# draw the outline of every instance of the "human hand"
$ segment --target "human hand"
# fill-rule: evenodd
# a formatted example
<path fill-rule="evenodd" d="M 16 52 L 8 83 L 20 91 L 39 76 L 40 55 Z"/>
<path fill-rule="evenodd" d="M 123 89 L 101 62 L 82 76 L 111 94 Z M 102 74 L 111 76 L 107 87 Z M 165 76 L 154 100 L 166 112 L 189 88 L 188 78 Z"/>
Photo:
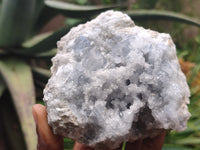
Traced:
<path fill-rule="evenodd" d="M 36 133 L 37 131 L 38 141 L 37 150 L 64 150 L 63 137 L 56 135 L 54 135 L 49 125 L 48 126 L 47 116 L 46 107 L 40 104 L 35 104 L 32 109 L 33 116 L 36 124 Z M 127 141 L 125 150 L 161 150 L 163 145 L 166 132 L 164 130 L 162 133 L 154 138 L 151 139 L 151 138 L 142 139 L 138 140 L 133 143 L 130 143 L 128 142 Z M 76 142 L 74 146 L 73 150 L 94 150 L 94 149 Z M 117 149 L 115 150 L 120 150 L 122 149 L 122 145 Z"/>

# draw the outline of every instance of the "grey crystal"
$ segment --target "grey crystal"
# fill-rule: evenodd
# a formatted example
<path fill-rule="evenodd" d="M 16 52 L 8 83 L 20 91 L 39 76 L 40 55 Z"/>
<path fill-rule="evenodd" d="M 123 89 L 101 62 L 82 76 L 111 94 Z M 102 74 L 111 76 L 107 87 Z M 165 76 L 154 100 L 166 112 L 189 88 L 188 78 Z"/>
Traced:
<path fill-rule="evenodd" d="M 98 149 L 117 148 L 122 141 L 132 141 L 146 137 L 152 137 L 158 134 L 164 129 L 168 130 L 171 129 L 178 131 L 183 131 L 187 126 L 187 121 L 190 116 L 187 106 L 190 94 L 186 79 L 180 68 L 176 54 L 176 48 L 169 34 L 161 33 L 140 27 L 135 25 L 129 16 L 118 11 L 111 10 L 103 13 L 91 21 L 73 28 L 57 43 L 58 47 L 57 55 L 52 59 L 53 65 L 51 69 L 52 75 L 48 82 L 44 91 L 44 102 L 46 103 L 48 115 L 48 122 L 55 134 L 61 135 Z"/>

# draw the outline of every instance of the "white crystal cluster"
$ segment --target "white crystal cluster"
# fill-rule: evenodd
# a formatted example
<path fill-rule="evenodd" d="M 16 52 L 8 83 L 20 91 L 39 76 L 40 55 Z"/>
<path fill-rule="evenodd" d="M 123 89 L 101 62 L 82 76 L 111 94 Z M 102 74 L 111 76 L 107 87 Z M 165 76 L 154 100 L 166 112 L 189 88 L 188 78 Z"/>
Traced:
<path fill-rule="evenodd" d="M 46 104 L 48 113 L 48 121 L 54 132 L 54 133 L 62 135 L 99 149 L 114 148 L 124 141 L 133 141 L 139 138 L 149 136 L 154 136 L 164 129 L 172 129 L 177 131 L 181 131 L 185 129 L 190 115 L 187 106 L 190 94 L 186 79 L 180 68 L 176 54 L 176 48 L 169 34 L 160 33 L 140 27 L 136 26 L 129 16 L 117 11 L 108 11 L 101 14 L 95 19 L 85 24 L 80 25 L 74 28 L 57 43 L 58 49 L 57 55 L 53 59 L 52 76 L 49 80 L 44 91 L 44 100 Z"/>

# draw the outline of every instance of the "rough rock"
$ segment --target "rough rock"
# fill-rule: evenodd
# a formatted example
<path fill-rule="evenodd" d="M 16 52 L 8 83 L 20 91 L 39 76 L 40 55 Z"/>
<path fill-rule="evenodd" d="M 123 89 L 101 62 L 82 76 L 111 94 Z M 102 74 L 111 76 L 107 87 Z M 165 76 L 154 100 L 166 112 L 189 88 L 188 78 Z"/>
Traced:
<path fill-rule="evenodd" d="M 176 54 L 176 48 L 169 34 L 161 33 L 136 26 L 129 16 L 117 11 L 108 11 L 101 14 L 95 19 L 79 26 L 75 27 L 57 43 L 58 47 L 57 55 L 52 59 L 53 65 L 51 69 L 52 75 L 48 82 L 44 91 L 44 101 L 47 107 L 49 125 L 53 128 L 54 133 L 65 136 L 96 148 L 96 149 L 117 148 L 122 141 L 133 141 L 142 137 L 152 137 L 158 134 L 164 129 L 172 129 L 177 131 L 181 131 L 185 129 L 190 115 L 187 106 L 190 94 L 186 79 L 180 68 Z"/>

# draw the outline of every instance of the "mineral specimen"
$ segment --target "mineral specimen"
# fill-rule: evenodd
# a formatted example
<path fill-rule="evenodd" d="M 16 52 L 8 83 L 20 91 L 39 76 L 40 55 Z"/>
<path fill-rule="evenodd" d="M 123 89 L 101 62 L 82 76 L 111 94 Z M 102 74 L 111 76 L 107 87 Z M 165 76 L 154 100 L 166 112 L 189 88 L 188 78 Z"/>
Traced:
<path fill-rule="evenodd" d="M 53 59 L 52 76 L 49 80 L 44 91 L 44 98 L 47 108 L 49 125 L 51 126 L 55 134 L 62 135 L 98 149 L 117 148 L 122 141 L 133 141 L 142 137 L 151 137 L 157 135 L 162 129 L 172 129 L 177 131 L 181 131 L 185 129 L 190 115 L 187 106 L 190 94 L 186 79 L 180 68 L 177 58 L 175 46 L 169 34 L 161 33 L 149 30 L 136 26 L 129 16 L 120 12 L 111 10 L 101 14 L 95 19 L 85 24 L 80 25 L 74 28 L 57 43 L 58 47 L 57 55 Z"/>

